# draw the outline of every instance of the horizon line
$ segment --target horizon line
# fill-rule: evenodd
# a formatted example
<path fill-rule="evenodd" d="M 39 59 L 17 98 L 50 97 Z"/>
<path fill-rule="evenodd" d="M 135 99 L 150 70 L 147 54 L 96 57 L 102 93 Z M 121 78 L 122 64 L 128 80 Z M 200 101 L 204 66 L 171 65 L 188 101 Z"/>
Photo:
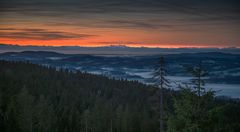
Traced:
<path fill-rule="evenodd" d="M 133 46 L 121 44 L 115 44 L 117 45 L 113 44 L 109 45 L 91 46 L 85 46 L 81 45 L 83 46 L 77 45 L 36 45 L 32 44 L 28 45 L 12 44 L 10 44 L 0 43 L 0 45 L 12 46 L 27 47 L 56 47 L 54 48 L 63 47 L 71 47 L 88 48 L 93 48 L 110 47 L 118 47 L 135 48 L 147 48 L 152 49 L 156 48 L 163 49 L 228 49 L 232 48 L 239 49 L 240 47 L 229 46 L 223 47 L 218 47 L 202 46 L 183 46 L 173 47 L 169 46 L 171 47 L 163 46 Z"/>

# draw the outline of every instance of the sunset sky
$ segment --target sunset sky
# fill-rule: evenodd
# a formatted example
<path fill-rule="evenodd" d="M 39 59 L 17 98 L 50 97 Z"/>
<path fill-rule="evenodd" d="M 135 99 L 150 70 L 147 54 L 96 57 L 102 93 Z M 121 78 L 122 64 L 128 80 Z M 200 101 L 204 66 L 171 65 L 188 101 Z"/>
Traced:
<path fill-rule="evenodd" d="M 240 47 L 240 0 L 0 0 L 0 44 L 7 44 L 32 45 L 57 46 L 95 46 L 118 45 L 154 47 L 165 47 L 169 48 L 184 47 Z"/>

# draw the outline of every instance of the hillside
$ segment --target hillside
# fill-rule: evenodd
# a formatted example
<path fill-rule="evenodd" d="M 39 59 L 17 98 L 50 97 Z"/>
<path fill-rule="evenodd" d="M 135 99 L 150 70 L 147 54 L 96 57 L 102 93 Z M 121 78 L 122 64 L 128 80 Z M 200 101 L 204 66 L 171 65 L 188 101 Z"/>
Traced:
<path fill-rule="evenodd" d="M 0 99 L 1 111 L 0 129 L 6 131 L 28 131 L 32 130 L 41 131 L 87 131 L 85 130 L 92 131 L 103 132 L 110 131 L 110 128 L 116 131 L 123 132 L 156 131 L 158 127 L 157 117 L 158 113 L 156 111 L 158 105 L 156 104 L 158 100 L 157 89 L 152 87 L 141 84 L 137 82 L 131 81 L 109 79 L 106 77 L 79 72 L 77 73 L 73 73 L 66 70 L 61 70 L 57 71 L 53 68 L 48 68 L 26 63 L 0 61 L 0 91 Z"/>
<path fill-rule="evenodd" d="M 45 67 L 34 64 L 19 62 L 14 62 L 0 61 L 0 130 L 4 132 L 30 132 L 34 131 L 41 132 L 70 132 L 74 131 L 83 132 L 155 132 L 159 131 L 159 92 L 157 88 L 139 83 L 135 81 L 119 80 L 112 79 L 102 76 L 79 72 L 74 72 L 67 70 L 56 69 L 51 67 Z M 230 129 L 234 131 L 239 130 L 240 126 L 239 120 L 240 115 L 239 111 L 240 105 L 234 101 L 219 100 L 215 100 L 209 107 L 210 112 L 208 121 L 207 130 L 221 130 L 225 131 Z M 173 114 L 173 100 L 178 98 L 178 93 L 165 89 L 164 92 L 165 127 L 167 130 L 167 121 L 168 115 Z"/>

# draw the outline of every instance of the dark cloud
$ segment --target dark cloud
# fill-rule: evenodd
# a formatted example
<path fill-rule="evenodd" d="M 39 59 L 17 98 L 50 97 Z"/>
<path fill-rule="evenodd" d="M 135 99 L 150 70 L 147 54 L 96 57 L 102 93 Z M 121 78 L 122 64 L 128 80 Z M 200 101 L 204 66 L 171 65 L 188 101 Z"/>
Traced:
<path fill-rule="evenodd" d="M 57 15 L 74 15 L 96 13 L 104 14 L 121 13 L 152 13 L 159 14 L 166 13 L 168 14 L 173 13 L 177 13 L 183 15 L 192 15 L 199 16 L 207 18 L 215 18 L 231 19 L 235 20 L 235 19 L 239 20 L 238 13 L 239 15 L 240 9 L 239 11 L 240 1 L 238 0 L 20 0 L 1 0 L 0 4 L 1 6 L 1 11 L 12 11 L 22 13 L 30 13 L 32 14 L 52 16 Z"/>
<path fill-rule="evenodd" d="M 138 27 L 147 28 L 154 29 L 158 28 L 158 25 L 157 25 L 150 23 L 143 22 L 139 21 L 135 21 L 123 20 L 110 20 L 112 21 L 107 21 L 107 23 L 111 23 L 113 25 L 119 25 L 121 27 Z M 162 26 L 166 26 L 168 25 L 164 25 Z"/>
<path fill-rule="evenodd" d="M 184 28 L 181 28 L 185 25 L 177 24 L 173 24 L 159 20 L 150 20 L 146 18 L 146 20 L 137 20 L 131 19 L 133 20 L 127 20 L 123 18 L 121 18 L 119 19 L 105 20 L 105 19 L 101 21 L 88 22 L 84 22 L 80 20 L 80 22 L 77 20 L 69 22 L 70 21 L 64 22 L 64 21 L 62 22 L 46 23 L 46 25 L 57 26 L 61 26 L 66 27 L 64 26 L 85 27 L 104 28 L 114 28 L 127 29 L 131 28 L 136 29 L 153 29 L 151 30 L 160 29 L 166 31 L 180 31 Z"/>
<path fill-rule="evenodd" d="M 0 38 L 20 39 L 24 39 L 39 40 L 51 40 L 72 39 L 82 39 L 95 36 L 97 35 L 82 34 L 79 34 L 64 32 L 55 31 L 51 31 L 43 29 L 23 29 L 5 28 L 0 28 Z"/>
<path fill-rule="evenodd" d="M 163 31 L 180 31 L 192 29 L 192 25 L 202 25 L 206 26 L 217 25 L 221 26 L 232 25 L 239 29 L 240 17 L 239 18 L 240 10 L 240 0 L 0 0 L 0 15 L 8 15 L 8 13 L 14 13 L 20 16 L 18 19 L 28 21 L 36 21 L 32 18 L 43 18 L 36 22 L 45 23 L 49 25 L 62 26 L 94 27 L 101 28 L 116 28 L 159 29 Z M 199 27 L 195 26 L 195 30 Z"/>

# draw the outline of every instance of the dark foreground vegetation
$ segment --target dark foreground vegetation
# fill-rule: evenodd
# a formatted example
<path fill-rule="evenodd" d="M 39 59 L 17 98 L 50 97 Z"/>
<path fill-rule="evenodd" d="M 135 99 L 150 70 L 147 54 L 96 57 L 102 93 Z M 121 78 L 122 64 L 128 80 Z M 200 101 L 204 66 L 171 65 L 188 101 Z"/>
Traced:
<path fill-rule="evenodd" d="M 110 79 L 106 77 L 79 72 L 73 73 L 67 70 L 57 70 L 54 68 L 45 67 L 29 63 L 0 61 L 0 131 L 5 132 L 155 132 L 159 131 L 159 93 L 159 89 L 155 87 L 142 84 L 135 81 L 131 81 Z M 212 92 L 207 92 L 200 95 L 186 86 L 178 92 L 164 89 L 162 93 L 164 97 L 164 130 L 171 132 L 234 132 L 240 131 L 240 104 L 233 100 L 218 100 L 214 98 Z"/>

